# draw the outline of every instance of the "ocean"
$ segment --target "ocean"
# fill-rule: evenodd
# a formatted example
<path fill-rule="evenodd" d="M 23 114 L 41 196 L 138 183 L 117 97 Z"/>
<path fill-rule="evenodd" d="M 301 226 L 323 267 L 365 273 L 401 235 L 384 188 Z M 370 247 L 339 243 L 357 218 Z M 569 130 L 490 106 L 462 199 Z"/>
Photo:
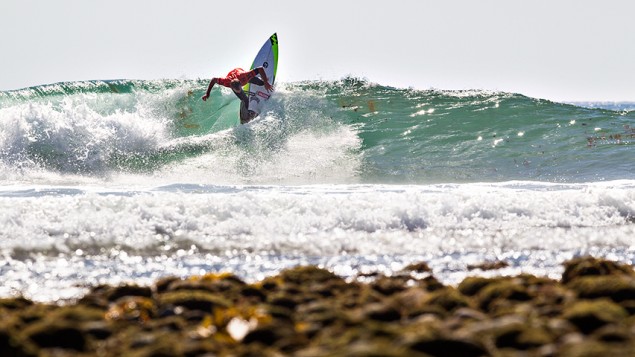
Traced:
<path fill-rule="evenodd" d="M 635 103 L 558 103 L 517 94 L 476 90 L 455 91 L 393 88 L 354 77 L 335 81 L 311 81 L 279 84 L 260 120 L 237 127 L 238 99 L 227 89 L 215 89 L 207 103 L 201 100 L 207 80 L 128 80 L 68 82 L 0 92 L 0 297 L 20 295 L 40 302 L 78 298 L 94 285 L 127 283 L 150 284 L 158 278 L 227 271 L 254 282 L 294 265 L 315 264 L 348 278 L 372 272 L 395 274 L 408 263 L 426 261 L 438 279 L 451 285 L 470 275 L 530 273 L 558 278 L 563 260 L 588 254 L 634 264 L 635 254 Z M 496 271 L 471 270 L 470 265 L 494 261 L 505 261 L 509 266 Z"/>

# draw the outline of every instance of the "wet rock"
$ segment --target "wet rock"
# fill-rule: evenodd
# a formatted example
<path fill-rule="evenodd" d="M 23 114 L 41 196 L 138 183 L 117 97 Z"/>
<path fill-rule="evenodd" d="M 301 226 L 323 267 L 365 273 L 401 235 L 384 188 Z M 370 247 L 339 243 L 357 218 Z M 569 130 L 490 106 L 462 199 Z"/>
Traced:
<path fill-rule="evenodd" d="M 477 310 L 468 307 L 464 307 L 456 310 L 452 316 L 453 318 L 462 320 L 463 321 L 470 321 L 477 322 L 486 320 L 489 317 L 483 313 Z"/>
<path fill-rule="evenodd" d="M 412 279 L 406 276 L 392 277 L 380 276 L 373 282 L 370 285 L 374 290 L 386 296 L 390 296 L 396 293 L 406 290 L 408 287 L 408 281 Z"/>
<path fill-rule="evenodd" d="M 471 264 L 467 266 L 468 271 L 469 270 L 481 270 L 485 271 L 490 270 L 496 270 L 504 268 L 509 266 L 510 265 L 506 262 L 502 261 L 495 261 L 491 262 L 485 262 L 478 264 Z"/>
<path fill-rule="evenodd" d="M 351 283 L 355 288 L 348 291 L 339 296 L 336 301 L 337 305 L 347 309 L 351 309 L 373 303 L 381 302 L 385 297 L 374 289 L 368 285 L 356 283 Z"/>
<path fill-rule="evenodd" d="M 246 285 L 245 283 L 233 274 L 221 273 L 211 273 L 200 276 L 196 276 L 185 279 L 175 279 L 168 282 L 164 282 L 164 286 L 162 287 L 162 291 L 197 290 L 205 291 L 224 295 L 224 297 L 234 301 Z"/>
<path fill-rule="evenodd" d="M 437 306 L 447 312 L 452 312 L 460 308 L 464 308 L 472 306 L 470 299 L 461 294 L 459 291 L 454 288 L 444 288 L 446 289 L 441 289 L 428 294 L 423 303 L 429 306 Z"/>
<path fill-rule="evenodd" d="M 332 280 L 340 281 L 342 278 L 327 270 L 312 266 L 301 266 L 295 268 L 284 270 L 280 272 L 279 277 L 281 279 L 285 282 L 299 285 L 306 284 L 307 280 L 313 283 L 323 283 Z"/>
<path fill-rule="evenodd" d="M 606 276 L 585 276 L 577 278 L 569 284 L 569 288 L 577 293 L 578 297 L 584 299 L 609 298 L 616 302 L 629 301 L 635 301 L 635 279 L 626 276 L 614 275 Z"/>
<path fill-rule="evenodd" d="M 79 305 L 80 306 L 64 306 L 60 307 L 54 311 L 50 312 L 46 315 L 46 319 L 60 321 L 67 321 L 77 323 L 102 320 L 104 316 L 104 310 L 100 309 L 92 308 Z"/>
<path fill-rule="evenodd" d="M 299 303 L 295 297 L 294 296 L 290 296 L 286 294 L 276 294 L 269 297 L 268 302 L 271 305 L 273 305 L 286 308 L 292 310 L 296 308 L 296 307 Z"/>
<path fill-rule="evenodd" d="M 203 309 L 193 308 L 195 309 L 186 309 L 179 314 L 178 316 L 182 318 L 182 320 L 189 324 L 189 325 L 193 325 L 201 323 L 210 316 L 210 312 Z"/>
<path fill-rule="evenodd" d="M 23 309 L 29 306 L 33 306 L 33 302 L 23 297 L 17 297 L 15 298 L 8 298 L 0 299 L 0 312 L 2 308 L 3 309 L 14 310 L 19 309 Z"/>
<path fill-rule="evenodd" d="M 291 309 L 285 307 L 272 305 L 268 305 L 266 309 L 267 314 L 272 317 L 276 319 L 286 321 L 284 322 L 289 322 L 293 321 L 293 317 L 294 311 Z"/>
<path fill-rule="evenodd" d="M 283 338 L 292 336 L 294 333 L 287 326 L 283 326 L 271 324 L 268 324 L 258 327 L 247 334 L 242 341 L 242 343 L 249 344 L 255 343 L 259 343 L 266 346 L 272 345 L 276 343 Z"/>
<path fill-rule="evenodd" d="M 107 292 L 106 296 L 109 301 L 115 301 L 122 297 L 138 296 L 143 297 L 150 298 L 152 295 L 152 291 L 150 287 L 147 287 L 135 285 L 123 285 L 114 288 Z"/>
<path fill-rule="evenodd" d="M 176 332 L 185 330 L 187 326 L 187 321 L 181 317 L 176 315 L 149 321 L 148 323 L 151 328 L 161 331 L 164 330 L 172 331 Z"/>
<path fill-rule="evenodd" d="M 17 320 L 13 323 L 17 326 L 21 326 L 23 327 L 34 323 L 40 321 L 45 318 L 50 314 L 55 312 L 57 309 L 51 306 L 45 306 L 34 304 L 35 305 L 29 306 L 14 316 L 15 320 Z"/>
<path fill-rule="evenodd" d="M 348 317 L 344 315 L 341 311 L 335 308 L 332 304 L 325 301 L 314 301 L 314 302 L 298 307 L 296 314 L 299 318 L 301 322 L 297 326 L 299 329 L 304 331 L 309 334 L 313 335 L 323 328 L 331 325 L 339 321 L 343 321 L 348 320 Z"/>
<path fill-rule="evenodd" d="M 583 333 L 588 334 L 608 324 L 620 322 L 628 316 L 627 312 L 620 306 L 607 299 L 600 299 L 591 301 L 578 301 L 564 311 L 564 317 L 579 329 Z"/>
<path fill-rule="evenodd" d="M 486 311 L 492 311 L 499 306 L 508 306 L 519 302 L 529 301 L 532 297 L 525 286 L 518 283 L 516 280 L 504 279 L 487 285 L 480 290 L 477 297 L 480 308 Z"/>
<path fill-rule="evenodd" d="M 388 322 L 396 321 L 401 319 L 401 315 L 399 311 L 394 307 L 388 304 L 380 303 L 374 303 L 376 304 L 371 304 L 365 307 L 364 311 L 364 315 L 369 319 L 377 321 Z"/>
<path fill-rule="evenodd" d="M 479 293 L 483 288 L 492 283 L 502 281 L 498 278 L 489 278 L 474 276 L 470 277 L 466 277 L 463 281 L 459 283 L 458 288 L 459 292 L 460 292 L 464 295 L 469 296 L 473 296 Z"/>
<path fill-rule="evenodd" d="M 126 351 L 121 355 L 130 355 L 148 357 L 152 356 L 171 357 L 184 356 L 183 349 L 183 342 L 179 340 L 172 338 L 168 335 L 164 335 L 160 334 L 156 335 L 150 334 L 143 334 L 137 336 Z"/>
<path fill-rule="evenodd" d="M 140 321 L 147 321 L 157 315 L 157 308 L 154 302 L 154 300 L 140 296 L 125 296 L 118 299 L 116 302 L 112 303 L 105 315 L 106 320 L 117 320 Z"/>
<path fill-rule="evenodd" d="M 244 299 L 250 300 L 254 300 L 256 302 L 260 302 L 265 301 L 267 295 L 259 289 L 253 286 L 245 286 L 241 289 L 240 294 L 240 296 Z"/>
<path fill-rule="evenodd" d="M 169 305 L 186 308 L 186 309 L 203 311 L 204 312 L 211 313 L 214 307 L 226 307 L 230 306 L 230 302 L 223 298 L 214 294 L 200 291 L 169 291 L 159 295 L 159 305 L 164 306 Z"/>
<path fill-rule="evenodd" d="M 445 285 L 443 284 L 437 279 L 433 276 L 428 276 L 421 280 L 419 280 L 419 286 L 423 287 L 428 291 L 435 291 L 441 289 L 445 287 Z"/>
<path fill-rule="evenodd" d="M 518 350 L 528 350 L 552 343 L 554 341 L 554 337 L 544 328 L 536 326 L 530 326 L 518 324 L 514 324 L 498 332 L 495 338 L 495 345 L 499 348 L 510 348 Z"/>
<path fill-rule="evenodd" d="M 393 295 L 390 299 L 391 303 L 400 311 L 403 316 L 411 317 L 419 315 L 421 311 L 426 309 L 426 300 L 430 293 L 423 289 L 419 288 L 410 288 Z"/>
<path fill-rule="evenodd" d="M 604 357 L 608 356 L 613 357 L 632 357 L 635 350 L 635 346 L 631 344 L 625 344 L 605 343 L 593 340 L 583 340 L 575 343 L 566 344 L 559 349 L 557 356 L 578 357 Z"/>
<path fill-rule="evenodd" d="M 21 339 L 17 336 L 17 332 L 9 329 L 0 328 L 0 356 L 13 357 L 33 357 L 37 356 L 37 348 L 27 341 Z"/>
<path fill-rule="evenodd" d="M 423 262 L 419 262 L 417 263 L 413 263 L 408 265 L 401 270 L 404 271 L 408 271 L 416 273 L 430 273 L 433 271 L 432 270 L 427 263 Z"/>
<path fill-rule="evenodd" d="M 218 351 L 219 347 L 211 341 L 207 340 L 201 341 L 188 341 L 183 347 L 181 356 L 188 357 L 214 357 L 219 356 L 214 352 Z"/>
<path fill-rule="evenodd" d="M 89 307 L 101 309 L 107 309 L 110 303 L 105 296 L 101 293 L 95 294 L 94 292 L 90 292 L 90 293 L 84 296 L 78 300 L 78 304 Z"/>
<path fill-rule="evenodd" d="M 426 339 L 414 342 L 410 345 L 410 349 L 417 352 L 421 352 L 429 355 L 441 357 L 450 356 L 475 357 L 479 357 L 489 355 L 484 347 L 473 341 L 441 337 L 434 339 Z"/>
<path fill-rule="evenodd" d="M 158 343 L 158 336 L 152 333 L 146 332 L 138 333 L 131 336 L 130 346 L 129 347 L 133 349 L 139 349 L 148 346 L 154 345 Z"/>
<path fill-rule="evenodd" d="M 328 298 L 333 297 L 340 294 L 345 294 L 351 290 L 351 285 L 340 279 L 332 279 L 325 282 L 313 284 L 310 285 L 308 291 L 313 294 L 323 298 Z"/>
<path fill-rule="evenodd" d="M 635 273 L 631 266 L 607 260 L 594 258 L 595 257 L 581 257 L 570 260 L 564 263 L 565 268 L 561 280 L 563 284 L 568 284 L 578 278 L 588 276 L 596 276 L 615 275 L 620 276 L 635 277 Z"/>
<path fill-rule="evenodd" d="M 254 286 L 265 294 L 267 294 L 270 292 L 276 291 L 280 286 L 284 285 L 284 282 L 281 277 L 277 276 L 273 276 L 275 277 L 268 277 L 261 281 L 255 284 L 254 285 Z"/>
<path fill-rule="evenodd" d="M 113 335 L 113 330 L 110 324 L 104 321 L 91 321 L 83 324 L 82 329 L 87 335 L 97 340 L 103 340 L 107 339 Z"/>
<path fill-rule="evenodd" d="M 25 337 L 41 348 L 58 348 L 69 349 L 77 351 L 86 351 L 87 343 L 86 337 L 82 331 L 74 324 L 68 321 L 50 320 L 45 320 L 34 324 L 26 328 L 23 333 Z"/>
<path fill-rule="evenodd" d="M 169 288 L 171 284 L 177 281 L 181 281 L 181 279 L 177 277 L 171 277 L 173 276 L 169 277 L 165 277 L 158 280 L 155 284 L 155 288 L 158 293 L 162 293 L 168 291 Z"/>
<path fill-rule="evenodd" d="M 227 272 L 220 272 L 218 273 L 208 273 L 200 276 L 196 276 L 191 278 L 192 279 L 209 282 L 211 283 L 218 282 L 223 282 L 233 286 L 242 286 L 247 284 L 235 274 Z"/>
<path fill-rule="evenodd" d="M 632 342 L 634 338 L 633 333 L 628 329 L 623 326 L 619 325 L 608 325 L 597 329 L 598 330 L 594 331 L 592 337 L 599 341 L 603 342 L 612 343 L 625 343 Z"/>
<path fill-rule="evenodd" d="M 540 316 L 553 318 L 559 316 L 566 305 L 568 305 L 576 299 L 576 294 L 555 282 L 533 286 L 529 286 L 528 289 L 533 298 L 532 302 L 534 313 Z"/>

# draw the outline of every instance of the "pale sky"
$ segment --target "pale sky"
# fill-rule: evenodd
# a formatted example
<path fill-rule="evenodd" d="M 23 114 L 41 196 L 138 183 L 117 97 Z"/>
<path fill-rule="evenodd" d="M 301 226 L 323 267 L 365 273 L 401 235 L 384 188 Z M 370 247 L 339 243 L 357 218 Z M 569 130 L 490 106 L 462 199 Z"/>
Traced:
<path fill-rule="evenodd" d="M 0 91 L 56 82 L 101 79 L 195 79 L 223 75 L 235 67 L 249 67 L 259 48 L 273 32 L 278 32 L 280 48 L 278 82 L 322 79 L 338 79 L 350 74 L 383 85 L 424 89 L 479 89 L 520 93 L 528 96 L 559 101 L 586 100 L 635 101 L 635 1 L 539 0 L 526 1 L 514 0 L 354 0 L 214 1 L 111 0 L 103 1 L 73 0 L 1 0 L 0 5 Z"/>

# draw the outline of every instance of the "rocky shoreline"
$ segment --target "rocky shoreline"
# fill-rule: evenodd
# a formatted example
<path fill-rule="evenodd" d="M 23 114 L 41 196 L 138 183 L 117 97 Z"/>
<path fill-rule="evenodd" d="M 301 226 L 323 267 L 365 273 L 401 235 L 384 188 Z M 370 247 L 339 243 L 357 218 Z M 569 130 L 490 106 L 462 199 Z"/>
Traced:
<path fill-rule="evenodd" d="M 456 286 L 447 286 L 439 282 L 425 263 L 415 264 L 392 276 L 366 275 L 350 282 L 325 270 L 310 266 L 293 268 L 250 285 L 231 274 L 210 274 L 186 278 L 163 278 L 150 287 L 128 285 L 95 287 L 77 302 L 61 305 L 36 303 L 23 298 L 0 298 L 0 356 L 379 356 L 611 356 L 635 356 L 635 272 L 632 266 L 591 257 L 584 257 L 565 262 L 565 270 L 560 280 L 524 275 L 509 277 L 468 277 Z"/>

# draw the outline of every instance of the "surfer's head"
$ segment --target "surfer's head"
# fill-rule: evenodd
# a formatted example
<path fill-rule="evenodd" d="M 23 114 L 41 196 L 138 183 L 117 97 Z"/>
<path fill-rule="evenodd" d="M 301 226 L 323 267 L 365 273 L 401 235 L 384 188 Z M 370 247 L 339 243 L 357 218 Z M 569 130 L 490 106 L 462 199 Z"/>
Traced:
<path fill-rule="evenodd" d="M 231 81 L 230 86 L 234 91 L 240 91 L 241 89 L 240 81 L 237 79 L 235 79 Z"/>

